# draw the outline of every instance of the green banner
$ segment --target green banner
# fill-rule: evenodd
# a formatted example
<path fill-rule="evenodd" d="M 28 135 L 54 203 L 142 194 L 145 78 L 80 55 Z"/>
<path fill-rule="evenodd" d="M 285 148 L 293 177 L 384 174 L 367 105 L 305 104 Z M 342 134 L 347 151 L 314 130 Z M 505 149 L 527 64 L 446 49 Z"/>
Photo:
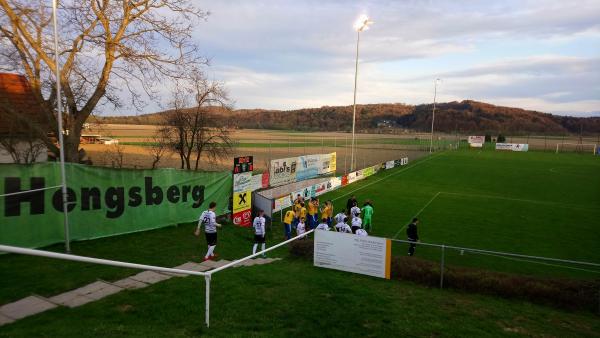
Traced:
<path fill-rule="evenodd" d="M 66 163 L 68 194 L 68 211 L 71 240 L 83 240 L 152 229 L 195 220 L 211 201 L 217 202 L 217 215 L 227 213 L 232 189 L 232 174 L 228 172 L 194 172 L 171 169 L 144 170 L 105 168 Z M 60 187 L 50 188 L 61 185 L 59 163 L 44 163 L 31 165 L 0 164 L 0 195 L 5 195 L 0 198 L 0 244 L 27 247 L 39 247 L 65 241 L 62 209 L 62 195 Z M 16 194 L 18 191 L 41 189 L 23 194 Z"/>

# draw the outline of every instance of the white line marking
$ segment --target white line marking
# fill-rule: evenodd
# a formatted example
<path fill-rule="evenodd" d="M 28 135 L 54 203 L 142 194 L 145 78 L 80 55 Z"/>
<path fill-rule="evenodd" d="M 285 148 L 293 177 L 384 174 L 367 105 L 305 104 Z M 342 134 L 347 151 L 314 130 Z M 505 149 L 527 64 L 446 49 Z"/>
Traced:
<path fill-rule="evenodd" d="M 411 218 L 408 222 L 412 221 L 412 218 L 414 218 L 418 216 L 435 200 L 442 192 L 437 192 L 415 215 Z M 406 225 L 402 226 L 394 236 L 394 240 L 407 225 L 405 224 Z"/>
<path fill-rule="evenodd" d="M 535 200 L 514 198 L 507 197 L 494 195 L 477 194 L 473 194 L 450 192 L 441 192 L 441 194 L 454 195 L 458 196 L 473 197 L 477 197 L 495 199 L 499 199 L 513 201 L 522 202 L 533 203 L 558 206 L 594 211 L 598 211 L 598 208 L 588 208 L 587 206 L 577 205 L 568 204 L 560 202 Z"/>
<path fill-rule="evenodd" d="M 403 172 L 407 170 L 415 167 L 433 158 L 438 157 L 444 153 L 442 152 L 431 156 L 417 162 L 413 162 L 414 164 L 407 167 L 380 179 L 372 182 L 361 187 L 344 194 L 332 199 L 332 201 L 334 201 L 346 196 L 350 195 L 357 191 L 361 190 L 372 185 L 380 182 L 386 179 Z"/>

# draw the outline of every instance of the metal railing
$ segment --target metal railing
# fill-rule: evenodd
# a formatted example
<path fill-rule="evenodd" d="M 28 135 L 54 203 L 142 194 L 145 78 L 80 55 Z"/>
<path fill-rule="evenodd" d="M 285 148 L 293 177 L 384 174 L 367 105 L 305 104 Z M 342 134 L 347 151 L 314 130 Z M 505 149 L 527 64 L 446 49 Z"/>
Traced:
<path fill-rule="evenodd" d="M 292 238 L 251 255 L 241 258 L 211 270 L 204 272 L 190 270 L 170 268 L 151 265 L 141 264 L 112 260 L 69 254 L 33 249 L 4 245 L 0 245 L 0 252 L 4 252 L 50 258 L 72 261 L 112 266 L 126 268 L 190 275 L 199 276 L 204 276 L 205 280 L 205 324 L 209 328 L 210 320 L 210 286 L 212 275 L 216 273 L 244 262 L 248 260 L 276 249 L 282 246 L 307 236 L 316 230 L 312 229 L 301 235 Z"/>
<path fill-rule="evenodd" d="M 528 259 L 528 263 L 538 264 L 542 263 L 537 261 L 569 264 L 592 267 L 600 267 L 600 263 L 563 259 L 539 256 L 521 254 L 508 252 L 496 251 L 464 247 L 434 243 L 416 242 L 405 240 L 395 239 L 391 239 L 391 241 L 400 243 L 413 244 L 432 247 L 436 247 L 441 249 L 440 266 L 440 288 L 443 288 L 445 264 L 445 253 L 446 249 L 450 249 L 462 252 L 468 252 L 486 255 L 517 258 L 520 259 Z M 562 268 L 571 268 L 563 265 L 553 265 Z M 592 270 L 584 270 L 590 272 L 599 273 L 600 275 L 600 271 Z"/>

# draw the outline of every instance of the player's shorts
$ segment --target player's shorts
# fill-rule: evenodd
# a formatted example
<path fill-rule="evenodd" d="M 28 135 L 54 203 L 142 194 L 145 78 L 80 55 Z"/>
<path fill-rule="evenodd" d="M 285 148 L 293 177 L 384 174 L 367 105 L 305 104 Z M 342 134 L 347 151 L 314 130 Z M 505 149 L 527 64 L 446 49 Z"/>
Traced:
<path fill-rule="evenodd" d="M 361 227 L 357 226 L 352 226 L 351 229 L 352 229 L 352 233 L 355 234 L 358 229 L 361 229 Z"/>
<path fill-rule="evenodd" d="M 255 243 L 265 243 L 265 235 L 256 235 L 255 233 L 254 239 Z"/>
<path fill-rule="evenodd" d="M 217 244 L 217 233 L 215 232 L 213 233 L 205 233 L 206 240 L 208 245 L 211 246 L 213 246 Z"/>

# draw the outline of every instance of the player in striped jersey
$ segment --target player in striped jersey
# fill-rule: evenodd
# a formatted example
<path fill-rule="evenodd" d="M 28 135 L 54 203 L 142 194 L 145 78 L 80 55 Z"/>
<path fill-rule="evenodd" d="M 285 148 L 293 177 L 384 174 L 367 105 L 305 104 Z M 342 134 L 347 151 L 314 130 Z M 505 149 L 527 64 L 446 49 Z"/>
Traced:
<path fill-rule="evenodd" d="M 361 228 L 362 229 L 357 229 L 356 231 L 356 235 L 361 236 L 368 236 L 368 235 L 367 231 Z"/>
<path fill-rule="evenodd" d="M 315 228 L 318 230 L 323 230 L 328 231 L 330 230 L 328 225 L 327 222 L 327 218 L 322 218 L 322 220 L 320 224 Z"/>
<path fill-rule="evenodd" d="M 253 246 L 253 254 L 256 254 L 256 249 L 257 251 L 258 244 L 261 244 L 261 251 L 264 251 L 266 247 L 265 239 L 266 231 L 265 225 L 266 221 L 264 217 L 264 211 L 259 209 L 258 216 L 253 220 L 253 225 L 255 233 L 255 242 Z M 261 256 L 266 257 L 265 252 Z"/>
<path fill-rule="evenodd" d="M 205 235 L 208 249 L 206 254 L 203 261 L 216 258 L 218 255 L 214 251 L 216 247 L 217 243 L 217 228 L 222 226 L 216 222 L 216 215 L 214 211 L 216 207 L 216 202 L 212 201 L 209 205 L 209 209 L 205 211 L 200 215 L 197 227 L 195 232 L 195 236 L 199 236 L 201 226 L 203 225 L 205 229 Z"/>
<path fill-rule="evenodd" d="M 362 222 L 361 218 L 357 216 L 358 217 L 354 217 L 351 222 L 351 227 L 352 233 L 356 233 L 357 230 L 361 228 L 362 228 Z"/>
<path fill-rule="evenodd" d="M 343 221 L 340 223 L 338 223 L 335 225 L 336 231 L 344 233 L 352 233 L 352 231 L 350 227 L 347 223 L 348 219 L 347 217 L 344 217 Z"/>

